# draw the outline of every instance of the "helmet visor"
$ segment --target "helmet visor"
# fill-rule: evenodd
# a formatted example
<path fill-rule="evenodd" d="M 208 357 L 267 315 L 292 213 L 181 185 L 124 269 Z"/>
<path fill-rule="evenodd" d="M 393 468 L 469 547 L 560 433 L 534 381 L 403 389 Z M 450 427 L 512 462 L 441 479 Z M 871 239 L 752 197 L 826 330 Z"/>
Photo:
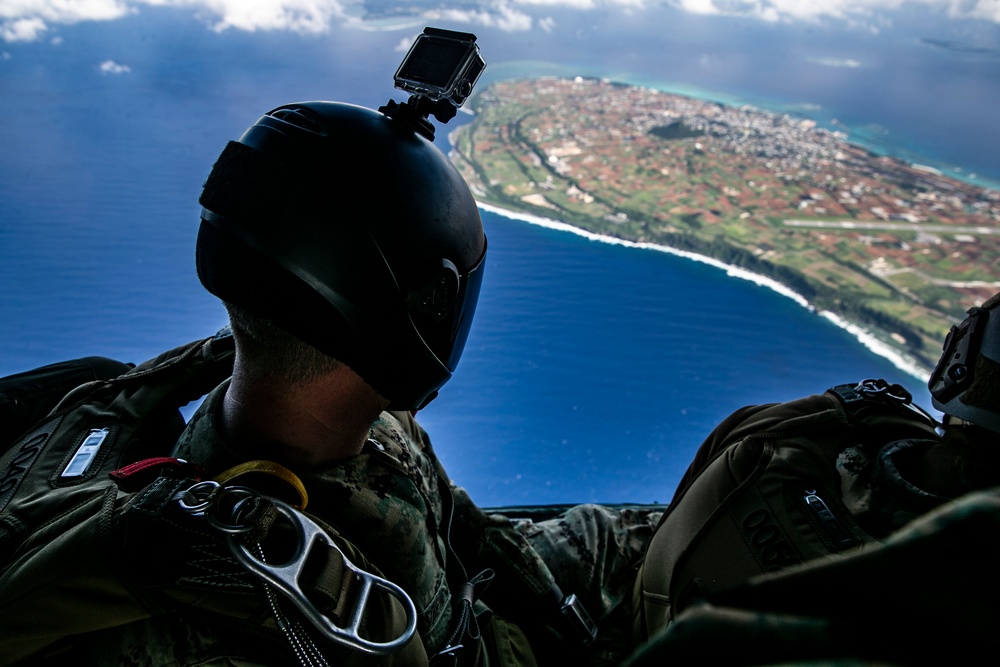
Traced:
<path fill-rule="evenodd" d="M 486 254 L 485 250 L 476 265 L 462 276 L 449 260 L 442 260 L 442 267 L 431 280 L 419 289 L 411 291 L 407 297 L 407 306 L 415 328 L 427 346 L 444 366 L 450 371 L 454 371 L 463 352 L 472 322 L 481 287 Z"/>

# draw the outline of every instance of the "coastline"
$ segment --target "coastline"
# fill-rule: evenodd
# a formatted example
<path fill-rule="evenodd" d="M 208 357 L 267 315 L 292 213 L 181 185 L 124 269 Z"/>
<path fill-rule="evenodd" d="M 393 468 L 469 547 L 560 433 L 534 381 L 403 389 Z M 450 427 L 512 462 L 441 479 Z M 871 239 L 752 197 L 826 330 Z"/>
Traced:
<path fill-rule="evenodd" d="M 473 193 L 501 214 L 602 242 L 670 253 L 706 264 L 790 298 L 809 312 L 821 316 L 906 376 L 924 381 L 933 369 L 949 326 L 961 320 L 969 302 L 980 303 L 993 285 L 977 278 L 988 274 L 1000 242 L 994 223 L 1000 216 L 999 192 L 950 177 L 930 161 L 878 155 L 841 134 L 818 129 L 812 121 L 779 116 L 756 107 L 736 108 L 684 96 L 664 101 L 653 87 L 579 76 L 571 81 L 548 76 L 543 86 L 525 79 L 499 83 L 473 107 L 479 120 L 455 130 L 470 130 L 451 141 L 453 159 L 473 186 Z M 692 120 L 688 132 L 708 139 L 665 145 L 656 140 L 690 138 L 655 132 L 667 113 Z M 802 234 L 788 228 L 802 216 L 823 222 Z M 601 129 L 619 127 L 612 137 Z"/>
<path fill-rule="evenodd" d="M 826 319 L 834 325 L 846 331 L 871 352 L 885 359 L 898 369 L 919 380 L 926 381 L 931 369 L 923 367 L 907 355 L 881 340 L 871 331 L 855 323 L 848 321 L 829 311 L 816 309 L 806 298 L 776 280 L 730 265 L 708 256 L 647 242 L 637 242 L 594 233 L 558 220 L 504 208 L 477 200 L 478 208 L 506 218 L 576 235 L 597 242 L 665 253 L 711 266 L 724 271 L 730 277 L 748 281 L 771 290 L 782 296 L 790 299 L 800 306 Z"/>

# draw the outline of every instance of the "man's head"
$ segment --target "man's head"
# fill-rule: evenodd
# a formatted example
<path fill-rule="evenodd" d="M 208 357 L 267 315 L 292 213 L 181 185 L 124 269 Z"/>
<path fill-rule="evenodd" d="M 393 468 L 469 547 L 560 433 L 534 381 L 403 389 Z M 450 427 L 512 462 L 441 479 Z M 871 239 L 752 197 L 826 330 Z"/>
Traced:
<path fill-rule="evenodd" d="M 934 406 L 946 414 L 1000 434 L 1000 292 L 978 307 L 970 309 L 967 317 L 961 324 L 952 328 L 944 344 L 944 351 L 928 382 Z"/>
<path fill-rule="evenodd" d="M 479 292 L 486 242 L 475 201 L 464 181 L 445 156 L 404 122 L 365 108 L 329 102 L 310 102 L 283 106 L 262 116 L 238 141 L 227 145 L 208 178 L 201 200 L 203 211 L 197 250 L 198 275 L 206 288 L 218 297 L 257 318 L 268 320 L 321 352 L 348 365 L 397 408 L 417 408 L 429 401 L 450 377 L 461 355 Z"/>

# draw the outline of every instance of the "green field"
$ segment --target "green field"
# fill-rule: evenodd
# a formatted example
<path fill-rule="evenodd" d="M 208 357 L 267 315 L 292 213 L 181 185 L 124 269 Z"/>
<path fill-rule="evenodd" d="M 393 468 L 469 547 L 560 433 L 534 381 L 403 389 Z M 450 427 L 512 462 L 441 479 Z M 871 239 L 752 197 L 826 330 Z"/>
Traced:
<path fill-rule="evenodd" d="M 740 109 L 601 81 L 545 79 L 496 83 L 475 99 L 476 120 L 454 133 L 455 160 L 480 200 L 506 208 L 557 219 L 589 231 L 629 240 L 660 244 L 703 254 L 775 279 L 801 294 L 814 306 L 860 324 L 925 368 L 932 367 L 949 326 L 962 318 L 964 311 L 1000 289 L 1000 193 L 964 184 L 891 159 L 875 157 L 848 143 L 846 138 L 814 127 L 807 121 L 745 108 Z"/>

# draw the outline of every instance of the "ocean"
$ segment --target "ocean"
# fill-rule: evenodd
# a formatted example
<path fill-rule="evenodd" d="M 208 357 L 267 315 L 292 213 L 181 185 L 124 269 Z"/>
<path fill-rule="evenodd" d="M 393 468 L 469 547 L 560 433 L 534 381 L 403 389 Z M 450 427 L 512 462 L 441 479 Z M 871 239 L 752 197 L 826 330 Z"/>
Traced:
<path fill-rule="evenodd" d="M 146 8 L 117 21 L 61 26 L 55 39 L 0 47 L 0 375 L 75 356 L 100 354 L 135 362 L 214 331 L 225 322 L 221 306 L 199 286 L 192 263 L 200 187 L 220 149 L 270 107 L 300 99 L 336 99 L 375 107 L 396 96 L 390 85 L 402 38 L 420 29 L 367 31 L 340 26 L 324 36 L 209 31 L 197 18 L 181 10 Z M 812 312 L 790 296 L 720 267 L 650 249 L 623 246 L 484 209 L 483 217 L 490 244 L 485 285 L 465 355 L 453 380 L 420 416 L 449 472 L 482 505 L 564 502 L 666 502 L 696 447 L 720 419 L 744 404 L 785 400 L 872 376 L 907 385 L 925 408 L 929 402 L 920 379 L 864 346 L 856 335 Z M 791 28 L 684 15 L 668 25 L 614 17 L 595 27 L 569 11 L 555 9 L 556 25 L 579 25 L 578 31 L 509 33 L 493 28 L 477 29 L 491 78 L 541 74 L 596 75 L 802 114 L 855 127 L 884 150 L 980 179 L 1000 179 L 999 139 L 990 116 L 1000 105 L 1000 59 L 979 55 L 975 60 L 919 42 L 919 26 L 880 42 L 868 34 L 814 32 L 812 43 Z M 878 82 L 892 81 L 892 97 L 878 94 Z M 950 95 L 927 95 L 929 84 Z"/>
<path fill-rule="evenodd" d="M 860 345 L 855 336 L 771 288 L 732 275 L 726 269 L 648 249 L 639 249 L 593 239 L 485 211 L 483 217 L 490 244 L 486 276 L 474 325 L 461 364 L 436 401 L 418 415 L 452 474 L 483 505 L 571 502 L 667 502 L 696 448 L 715 425 L 736 408 L 755 403 L 777 402 L 821 392 L 834 385 L 880 376 L 908 387 L 922 405 L 930 406 L 925 387 L 912 375 Z"/>

